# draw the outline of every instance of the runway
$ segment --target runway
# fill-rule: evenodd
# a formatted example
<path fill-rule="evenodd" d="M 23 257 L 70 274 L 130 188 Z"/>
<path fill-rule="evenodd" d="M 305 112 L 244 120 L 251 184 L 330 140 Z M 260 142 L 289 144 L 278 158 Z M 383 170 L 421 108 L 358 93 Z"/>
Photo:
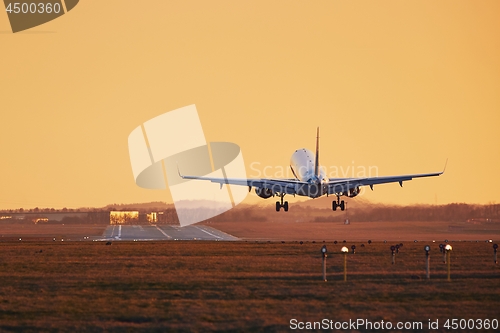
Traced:
<path fill-rule="evenodd" d="M 201 225 L 200 226 L 192 225 L 184 227 L 163 225 L 147 225 L 143 226 L 139 225 L 109 225 L 106 229 L 101 237 L 96 237 L 93 241 L 107 241 L 111 240 L 136 241 L 183 240 L 199 240 L 222 241 L 235 241 L 239 240 L 238 238 L 213 228 L 207 226 Z"/>

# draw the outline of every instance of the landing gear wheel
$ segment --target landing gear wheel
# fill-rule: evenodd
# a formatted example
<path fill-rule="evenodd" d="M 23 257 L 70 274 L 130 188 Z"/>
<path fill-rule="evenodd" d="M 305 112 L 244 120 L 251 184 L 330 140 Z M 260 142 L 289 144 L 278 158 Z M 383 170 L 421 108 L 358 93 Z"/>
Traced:
<path fill-rule="evenodd" d="M 332 210 L 335 211 L 339 208 L 343 211 L 345 210 L 345 203 L 343 199 L 341 202 L 339 194 L 338 196 L 337 194 L 337 200 L 332 202 Z"/>
<path fill-rule="evenodd" d="M 287 200 L 286 202 L 285 200 L 283 207 L 285 212 L 287 212 L 289 207 L 288 204 Z"/>
<path fill-rule="evenodd" d="M 281 207 L 280 201 L 279 203 L 277 200 L 276 205 L 276 211 L 279 212 Z"/>

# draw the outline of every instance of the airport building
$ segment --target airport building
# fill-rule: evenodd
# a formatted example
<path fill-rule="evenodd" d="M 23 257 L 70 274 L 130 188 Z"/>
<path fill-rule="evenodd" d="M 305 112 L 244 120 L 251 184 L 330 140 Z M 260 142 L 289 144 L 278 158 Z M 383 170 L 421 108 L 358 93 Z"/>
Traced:
<path fill-rule="evenodd" d="M 148 213 L 144 213 L 137 211 L 109 211 L 109 220 L 111 225 L 130 224 L 138 224 L 145 223 L 156 224 L 158 221 L 158 217 L 161 213 L 154 212 Z"/>

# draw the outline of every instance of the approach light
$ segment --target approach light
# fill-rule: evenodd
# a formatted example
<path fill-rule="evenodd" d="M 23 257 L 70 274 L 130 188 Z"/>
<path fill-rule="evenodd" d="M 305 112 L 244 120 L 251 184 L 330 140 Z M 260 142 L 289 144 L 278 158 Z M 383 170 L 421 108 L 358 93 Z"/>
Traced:
<path fill-rule="evenodd" d="M 346 253 L 349 251 L 347 247 L 345 247 L 345 246 L 341 248 L 341 252 Z"/>
<path fill-rule="evenodd" d="M 446 250 L 445 258 L 447 255 L 447 280 L 450 281 L 451 281 L 451 272 L 450 274 L 451 268 L 451 262 L 450 258 L 452 247 L 450 244 L 447 244 L 444 249 Z"/>
<path fill-rule="evenodd" d="M 426 253 L 426 278 L 429 279 L 430 279 L 430 256 L 429 252 L 431 248 L 429 247 L 431 246 L 427 245 L 423 247 Z"/>
<path fill-rule="evenodd" d="M 323 281 L 327 281 L 326 274 L 326 263 L 327 253 L 327 249 L 326 245 L 323 245 L 321 249 L 322 256 L 323 270 Z"/>

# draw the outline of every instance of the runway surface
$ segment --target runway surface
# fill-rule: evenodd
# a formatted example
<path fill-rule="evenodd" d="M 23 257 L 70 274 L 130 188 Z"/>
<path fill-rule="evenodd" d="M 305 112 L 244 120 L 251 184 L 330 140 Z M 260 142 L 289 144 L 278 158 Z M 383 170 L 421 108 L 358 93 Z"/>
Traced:
<path fill-rule="evenodd" d="M 238 238 L 213 228 L 206 226 L 194 226 L 192 225 L 184 227 L 161 225 L 162 226 L 150 225 L 145 226 L 137 225 L 109 225 L 106 229 L 101 237 L 97 237 L 92 240 L 99 241 L 115 240 L 134 241 L 181 240 L 200 240 L 223 241 L 234 241 L 239 240 Z"/>

